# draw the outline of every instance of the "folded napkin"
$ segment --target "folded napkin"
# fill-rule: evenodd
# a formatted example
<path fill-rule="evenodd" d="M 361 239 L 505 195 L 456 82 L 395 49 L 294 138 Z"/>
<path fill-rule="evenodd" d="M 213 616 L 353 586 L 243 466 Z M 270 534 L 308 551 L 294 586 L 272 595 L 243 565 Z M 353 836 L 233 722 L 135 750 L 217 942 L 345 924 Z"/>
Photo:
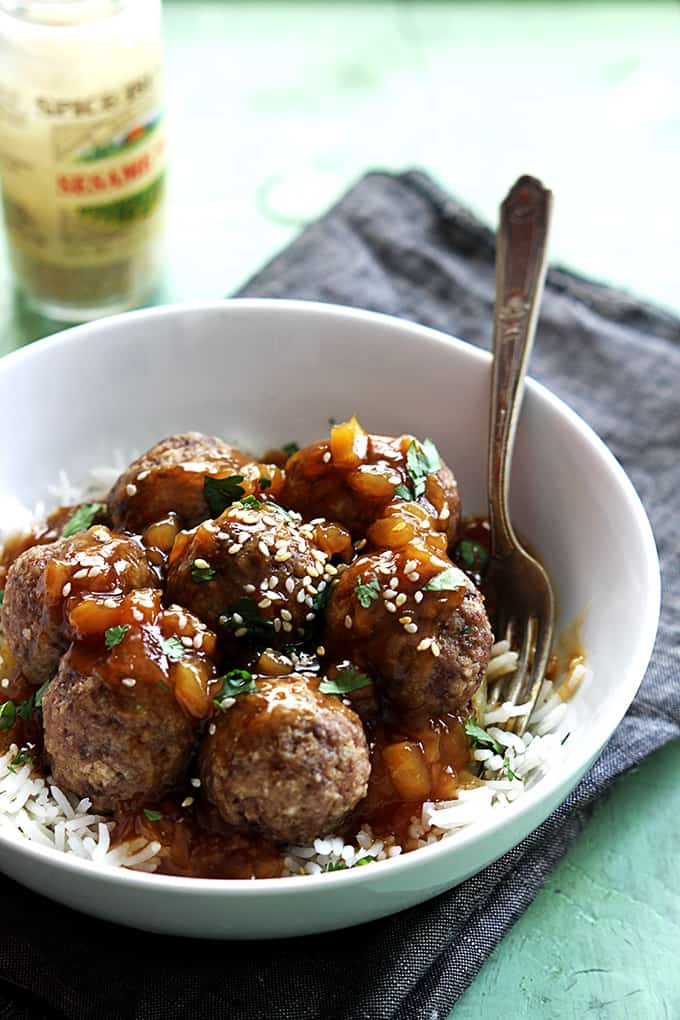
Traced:
<path fill-rule="evenodd" d="M 517 848 L 457 889 L 399 915 L 343 933 L 272 943 L 211 943 L 155 936 L 88 919 L 3 880 L 0 944 L 0 1020 L 52 1017 L 151 1020 L 189 1018 L 336 1020 L 428 1020 L 444 1017 L 496 944 L 530 902 L 557 861 L 575 839 L 613 778 L 680 733 L 680 567 L 675 554 L 680 543 L 680 518 L 675 509 L 680 473 L 680 321 L 671 315 L 563 270 L 549 271 L 531 372 L 580 413 L 609 445 L 634 482 L 650 514 L 665 571 L 665 599 L 656 652 L 638 696 L 598 762 L 565 803 Z M 246 286 L 241 295 L 312 299 L 359 306 L 406 317 L 489 347 L 494 293 L 494 236 L 421 172 L 402 175 L 371 174 L 358 183 L 326 216 L 310 227 Z"/>

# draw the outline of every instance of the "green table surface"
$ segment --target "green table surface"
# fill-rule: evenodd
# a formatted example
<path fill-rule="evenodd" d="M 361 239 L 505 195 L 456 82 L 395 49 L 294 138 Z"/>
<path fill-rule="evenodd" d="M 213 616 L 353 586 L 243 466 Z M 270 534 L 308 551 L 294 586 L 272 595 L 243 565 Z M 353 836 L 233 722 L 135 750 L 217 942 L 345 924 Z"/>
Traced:
<path fill-rule="evenodd" d="M 167 272 L 159 301 L 210 299 L 231 292 L 367 169 L 423 166 L 492 224 L 499 199 L 520 171 L 540 175 L 557 193 L 552 250 L 555 259 L 680 312 L 677 242 L 680 206 L 680 6 L 669 3 L 568 3 L 263 2 L 238 3 L 165 0 L 165 17 L 171 161 Z M 630 1020 L 680 1017 L 680 869 L 676 847 L 680 806 L 680 744 L 662 750 L 619 782 L 588 828 L 453 1010 L 456 1020 L 491 1017 Z M 0 248 L 0 354 L 59 328 L 29 311 L 14 293 L 4 252 Z"/>

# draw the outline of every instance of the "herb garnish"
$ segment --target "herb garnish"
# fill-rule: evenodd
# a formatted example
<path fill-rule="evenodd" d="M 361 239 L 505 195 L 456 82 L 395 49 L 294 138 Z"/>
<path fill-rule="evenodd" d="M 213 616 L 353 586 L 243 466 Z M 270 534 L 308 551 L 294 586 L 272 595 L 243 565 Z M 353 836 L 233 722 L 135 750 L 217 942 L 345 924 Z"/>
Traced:
<path fill-rule="evenodd" d="M 214 518 L 218 517 L 230 505 L 243 497 L 245 490 L 240 483 L 244 480 L 242 475 L 237 474 L 222 478 L 216 478 L 212 476 L 204 476 L 203 491 L 206 502 Z"/>
<path fill-rule="evenodd" d="M 50 679 L 48 679 L 40 686 L 35 695 L 35 707 L 40 708 L 42 707 L 43 698 L 47 688 L 50 682 Z"/>
<path fill-rule="evenodd" d="M 331 872 L 347 869 L 347 863 L 341 859 L 335 862 L 329 862 L 326 866 L 325 871 L 326 873 Z"/>
<path fill-rule="evenodd" d="M 271 487 L 272 482 L 271 479 L 265 476 L 261 476 L 259 479 L 260 490 L 264 491 Z"/>
<path fill-rule="evenodd" d="M 262 505 L 260 501 L 252 494 L 244 497 L 240 500 L 241 504 L 247 507 L 254 509 L 259 509 Z"/>
<path fill-rule="evenodd" d="M 338 672 L 333 680 L 325 679 L 320 682 L 318 690 L 322 693 L 340 695 L 349 693 L 373 685 L 371 678 L 355 669 L 351 668 L 347 668 Z"/>
<path fill-rule="evenodd" d="M 378 599 L 380 595 L 380 585 L 376 573 L 366 575 L 368 579 L 365 583 L 361 574 L 356 583 L 354 590 L 357 600 L 362 608 L 369 609 L 373 601 Z"/>
<path fill-rule="evenodd" d="M 4 603 L 4 590 L 0 590 L 0 608 L 2 608 Z"/>
<path fill-rule="evenodd" d="M 223 613 L 219 618 L 219 624 L 233 631 L 246 630 L 248 638 L 256 642 L 267 640 L 273 627 L 273 622 L 262 615 L 258 606 L 247 596 L 241 596 L 233 607 Z"/>
<path fill-rule="evenodd" d="M 171 662 L 177 662 L 181 660 L 185 653 L 185 649 L 180 639 L 174 635 L 169 638 L 161 641 L 161 648 L 163 652 Z"/>
<path fill-rule="evenodd" d="M 454 555 L 456 561 L 469 570 L 477 573 L 483 575 L 486 571 L 488 565 L 489 557 L 488 553 L 482 545 L 470 539 L 463 539 L 455 546 Z"/>
<path fill-rule="evenodd" d="M 31 695 L 30 697 L 22 702 L 17 706 L 16 713 L 24 722 L 32 717 L 34 705 L 34 695 Z"/>
<path fill-rule="evenodd" d="M 0 705 L 0 731 L 7 731 L 13 726 L 16 718 L 16 707 L 13 701 L 9 700 Z"/>
<path fill-rule="evenodd" d="M 112 649 L 121 643 L 130 629 L 130 625 L 119 625 L 107 628 L 104 634 L 105 644 L 107 651 Z"/>
<path fill-rule="evenodd" d="M 210 566 L 205 560 L 199 559 L 191 562 L 190 567 L 192 580 L 197 583 L 206 582 L 210 581 L 215 577 L 216 573 L 215 569 Z"/>
<path fill-rule="evenodd" d="M 10 767 L 13 772 L 16 767 L 26 764 L 33 764 L 33 756 L 27 752 L 23 751 L 16 755 L 14 759 L 10 762 Z"/>
<path fill-rule="evenodd" d="M 518 778 L 512 769 L 510 764 L 509 757 L 509 752 L 506 752 L 505 756 L 504 756 L 502 768 L 506 775 L 508 779 L 513 780 Z"/>
<path fill-rule="evenodd" d="M 227 699 L 236 697 L 242 694 L 256 692 L 258 689 L 255 683 L 253 676 L 249 671 L 240 669 L 234 669 L 225 674 L 222 678 L 222 688 L 218 695 L 213 699 L 215 706 L 220 709 L 224 710 L 223 702 Z"/>
<path fill-rule="evenodd" d="M 287 457 L 290 457 L 294 454 L 299 451 L 300 448 L 297 442 L 290 442 L 281 446 L 281 451 L 286 454 Z"/>
<path fill-rule="evenodd" d="M 436 447 L 432 439 L 426 439 L 421 443 L 414 439 L 409 445 L 406 456 L 406 465 L 412 488 L 412 492 L 407 485 L 401 484 L 395 488 L 395 495 L 407 500 L 417 499 L 425 493 L 427 476 L 438 471 L 441 467 L 441 461 Z"/>
<path fill-rule="evenodd" d="M 365 856 L 354 862 L 354 867 L 363 866 L 369 864 L 374 863 L 375 859 L 371 856 Z"/>
<path fill-rule="evenodd" d="M 97 515 L 105 509 L 105 504 L 98 502 L 92 502 L 83 504 L 75 510 L 66 522 L 62 530 L 61 537 L 66 538 L 70 537 L 91 527 Z"/>
<path fill-rule="evenodd" d="M 503 747 L 488 733 L 472 719 L 468 719 L 465 724 L 465 732 L 474 746 L 490 748 L 497 753 L 503 753 Z"/>
<path fill-rule="evenodd" d="M 163 820 L 164 817 L 162 813 L 156 810 L 149 809 L 145 808 L 143 812 L 146 818 L 150 821 L 154 822 L 158 821 Z"/>
<path fill-rule="evenodd" d="M 435 576 L 424 586 L 424 590 L 444 591 L 455 590 L 462 587 L 466 587 L 468 583 L 464 573 L 457 567 L 452 566 L 445 569 Z"/>

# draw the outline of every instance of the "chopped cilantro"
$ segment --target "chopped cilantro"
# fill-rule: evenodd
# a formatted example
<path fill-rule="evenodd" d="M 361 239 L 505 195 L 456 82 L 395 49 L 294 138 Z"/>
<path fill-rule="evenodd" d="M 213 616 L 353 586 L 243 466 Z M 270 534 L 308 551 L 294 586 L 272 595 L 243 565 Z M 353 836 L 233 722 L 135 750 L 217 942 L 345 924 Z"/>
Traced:
<path fill-rule="evenodd" d="M 259 509 L 262 505 L 260 501 L 252 494 L 244 497 L 239 501 L 245 506 L 254 509 Z"/>
<path fill-rule="evenodd" d="M 454 555 L 455 560 L 468 570 L 473 571 L 481 575 L 485 574 L 488 564 L 489 556 L 485 548 L 475 541 L 468 539 L 463 539 L 455 546 Z"/>
<path fill-rule="evenodd" d="M 497 753 L 503 753 L 504 749 L 498 742 L 472 719 L 468 719 L 465 724 L 465 731 L 474 746 L 490 748 Z"/>
<path fill-rule="evenodd" d="M 35 707 L 41 708 L 45 692 L 50 682 L 49 678 L 41 685 L 35 695 Z"/>
<path fill-rule="evenodd" d="M 7 731 L 13 726 L 16 718 L 16 707 L 13 701 L 9 700 L 0 705 L 0 731 Z"/>
<path fill-rule="evenodd" d="M 97 515 L 105 509 L 105 504 L 98 502 L 89 502 L 81 505 L 73 512 L 66 522 L 62 530 L 61 537 L 66 538 L 70 537 L 91 527 Z"/>
<path fill-rule="evenodd" d="M 444 591 L 455 590 L 461 587 L 466 587 L 468 582 L 463 572 L 457 567 L 452 566 L 445 569 L 435 576 L 424 586 L 424 590 Z"/>
<path fill-rule="evenodd" d="M 407 501 L 411 500 L 413 495 L 407 486 L 403 484 L 400 484 L 395 487 L 395 495 Z"/>
<path fill-rule="evenodd" d="M 354 867 L 358 867 L 373 863 L 374 863 L 374 858 L 371 856 L 365 856 L 354 862 Z"/>
<path fill-rule="evenodd" d="M 219 618 L 220 624 L 233 632 L 237 632 L 245 629 L 247 633 L 238 635 L 257 643 L 267 640 L 273 628 L 273 622 L 262 615 L 258 606 L 249 597 L 241 596 L 233 607 L 223 613 Z"/>
<path fill-rule="evenodd" d="M 255 683 L 253 676 L 249 671 L 240 669 L 234 669 L 225 674 L 222 678 L 222 688 L 218 695 L 214 698 L 214 703 L 217 708 L 223 709 L 223 703 L 226 699 L 233 698 L 242 694 L 256 692 L 258 689 Z"/>
<path fill-rule="evenodd" d="M 271 479 L 265 476 L 261 476 L 259 480 L 260 489 L 263 491 L 271 487 Z"/>
<path fill-rule="evenodd" d="M 0 590 L 0 607 L 1 609 L 4 603 L 4 590 Z"/>
<path fill-rule="evenodd" d="M 245 490 L 240 483 L 244 480 L 242 475 L 237 474 L 222 478 L 217 478 L 210 476 L 204 476 L 203 491 L 206 502 L 214 518 L 218 517 L 230 505 L 243 497 Z"/>
<path fill-rule="evenodd" d="M 286 454 L 287 457 L 290 457 L 294 454 L 299 451 L 300 447 L 296 442 L 289 442 L 281 447 L 282 452 Z"/>
<path fill-rule="evenodd" d="M 326 866 L 325 871 L 326 873 L 331 872 L 343 870 L 347 870 L 347 863 L 341 859 L 335 862 L 329 862 Z"/>
<path fill-rule="evenodd" d="M 426 480 L 428 475 L 434 473 L 440 469 L 441 463 L 436 446 L 430 439 L 425 439 L 422 444 L 415 440 L 408 446 L 406 461 L 413 488 L 413 493 L 416 499 L 424 494 L 426 487 Z"/>
<path fill-rule="evenodd" d="M 192 580 L 197 583 L 206 582 L 210 581 L 216 576 L 216 571 L 204 560 L 199 559 L 191 562 L 190 568 Z"/>
<path fill-rule="evenodd" d="M 154 822 L 158 821 L 163 820 L 164 817 L 162 813 L 156 810 L 149 809 L 145 808 L 143 812 L 146 818 L 150 821 Z"/>
<path fill-rule="evenodd" d="M 107 628 L 104 635 L 106 649 L 109 651 L 121 643 L 130 629 L 130 625 L 120 625 Z"/>
<path fill-rule="evenodd" d="M 10 765 L 15 767 L 24 765 L 25 764 L 33 764 L 33 757 L 28 753 L 23 751 L 18 754 L 15 757 L 11 762 Z"/>
<path fill-rule="evenodd" d="M 32 717 L 34 705 L 34 695 L 31 695 L 29 698 L 23 701 L 17 706 L 16 713 L 24 722 Z"/>
<path fill-rule="evenodd" d="M 377 577 L 375 573 L 367 575 L 369 579 L 365 583 L 360 575 L 356 583 L 354 590 L 357 600 L 362 607 L 366 609 L 370 608 L 372 602 L 378 599 L 380 595 L 380 585 Z"/>
<path fill-rule="evenodd" d="M 339 671 L 333 680 L 325 679 L 320 682 L 318 690 L 322 693 L 340 695 L 352 692 L 372 685 L 373 681 L 366 675 L 353 668 L 350 668 Z"/>
<path fill-rule="evenodd" d="M 510 764 L 509 757 L 509 752 L 506 753 L 504 757 L 503 764 L 502 768 L 506 775 L 511 781 L 517 778 L 517 776 L 512 769 Z"/>
<path fill-rule="evenodd" d="M 169 638 L 161 641 L 161 648 L 163 652 L 171 662 L 177 662 L 181 660 L 185 653 L 185 649 L 180 639 L 174 635 Z"/>

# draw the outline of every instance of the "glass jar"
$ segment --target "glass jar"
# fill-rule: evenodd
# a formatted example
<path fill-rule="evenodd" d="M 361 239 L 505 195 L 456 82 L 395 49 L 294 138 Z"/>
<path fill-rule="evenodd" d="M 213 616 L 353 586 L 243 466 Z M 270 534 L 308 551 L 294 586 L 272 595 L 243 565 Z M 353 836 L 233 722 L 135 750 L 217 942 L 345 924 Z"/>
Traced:
<path fill-rule="evenodd" d="M 68 321 L 81 321 L 137 306 L 149 298 L 158 281 L 161 261 L 165 152 L 161 104 L 161 59 L 160 0 L 0 0 L 0 176 L 5 224 L 15 276 L 33 306 L 46 315 Z"/>

